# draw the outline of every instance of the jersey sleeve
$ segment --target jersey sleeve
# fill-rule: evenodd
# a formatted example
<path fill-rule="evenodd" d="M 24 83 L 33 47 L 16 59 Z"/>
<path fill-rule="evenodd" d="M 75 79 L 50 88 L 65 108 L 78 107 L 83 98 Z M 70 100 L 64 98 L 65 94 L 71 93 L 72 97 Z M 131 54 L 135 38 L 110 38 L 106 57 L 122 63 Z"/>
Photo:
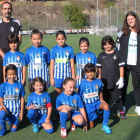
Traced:
<path fill-rule="evenodd" d="M 50 63 L 50 52 L 48 48 L 47 55 L 47 63 Z"/>
<path fill-rule="evenodd" d="M 56 100 L 56 110 L 60 105 L 61 107 L 61 103 L 59 97 L 59 95 Z"/>
<path fill-rule="evenodd" d="M 118 56 L 118 63 L 119 67 L 124 67 L 125 65 L 125 63 L 122 59 L 121 55 L 119 53 Z"/>
<path fill-rule="evenodd" d="M 74 59 L 74 53 L 73 48 L 71 48 L 71 52 L 70 59 Z"/>
<path fill-rule="evenodd" d="M 116 40 L 116 50 L 119 51 L 120 51 L 121 37 L 122 39 L 123 32 L 121 32 L 123 31 L 119 32 Z"/>
<path fill-rule="evenodd" d="M 54 51 L 52 47 L 50 54 L 50 58 L 51 60 L 55 60 Z"/>
<path fill-rule="evenodd" d="M 24 54 L 22 56 L 22 62 L 23 66 L 26 66 L 26 60 Z"/>
<path fill-rule="evenodd" d="M 24 34 L 22 32 L 22 25 L 20 21 L 18 21 L 18 33 L 16 34 L 20 35 Z"/>
<path fill-rule="evenodd" d="M 80 108 L 84 108 L 84 106 L 82 100 L 78 94 L 77 96 L 78 106 L 79 110 Z"/>
<path fill-rule="evenodd" d="M 21 83 L 21 90 L 20 88 L 21 96 L 22 97 L 26 96 L 25 95 L 25 92 L 24 87 Z"/>
<path fill-rule="evenodd" d="M 82 97 L 84 89 L 83 91 L 83 84 L 81 83 L 79 87 L 78 92 L 79 96 Z"/>
<path fill-rule="evenodd" d="M 0 97 L 3 98 L 4 96 L 3 85 L 1 83 L 0 88 Z"/>
<path fill-rule="evenodd" d="M 97 63 L 97 59 L 95 53 L 94 55 L 94 65 L 98 64 Z"/>
<path fill-rule="evenodd" d="M 47 103 L 51 103 L 51 99 L 49 94 L 48 93 L 47 99 Z"/>
<path fill-rule="evenodd" d="M 27 102 L 27 107 L 31 105 L 33 103 L 32 100 L 31 96 L 29 94 Z M 32 93 L 31 92 L 31 94 L 32 94 Z"/>
<path fill-rule="evenodd" d="M 101 92 L 103 89 L 104 84 L 103 83 L 100 79 L 98 79 L 99 81 L 99 91 Z"/>
<path fill-rule="evenodd" d="M 97 60 L 97 62 L 96 66 L 99 68 L 101 68 L 102 67 L 100 53 Z"/>
<path fill-rule="evenodd" d="M 6 66 L 6 53 L 4 56 L 3 62 L 3 66 Z"/>
<path fill-rule="evenodd" d="M 30 60 L 28 50 L 27 50 L 25 54 L 26 63 L 29 64 L 30 62 Z"/>

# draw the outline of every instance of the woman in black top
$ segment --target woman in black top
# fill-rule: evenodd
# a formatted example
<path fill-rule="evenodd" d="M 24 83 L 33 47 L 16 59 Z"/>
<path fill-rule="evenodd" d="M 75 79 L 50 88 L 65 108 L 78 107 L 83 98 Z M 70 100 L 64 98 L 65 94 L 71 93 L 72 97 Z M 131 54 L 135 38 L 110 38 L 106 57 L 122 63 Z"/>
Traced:
<path fill-rule="evenodd" d="M 139 116 L 140 114 L 140 74 L 139 76 L 140 70 L 140 55 L 137 54 L 140 54 L 140 22 L 136 13 L 132 11 L 128 13 L 127 13 L 125 17 L 122 30 L 118 35 L 116 42 L 116 48 L 120 53 L 124 62 L 126 63 L 126 66 L 124 68 L 124 86 L 122 90 L 122 93 L 123 105 L 125 105 L 125 101 L 127 89 L 129 77 L 130 72 L 131 72 L 132 78 L 132 84 L 133 86 L 136 103 L 136 107 L 135 111 Z"/>

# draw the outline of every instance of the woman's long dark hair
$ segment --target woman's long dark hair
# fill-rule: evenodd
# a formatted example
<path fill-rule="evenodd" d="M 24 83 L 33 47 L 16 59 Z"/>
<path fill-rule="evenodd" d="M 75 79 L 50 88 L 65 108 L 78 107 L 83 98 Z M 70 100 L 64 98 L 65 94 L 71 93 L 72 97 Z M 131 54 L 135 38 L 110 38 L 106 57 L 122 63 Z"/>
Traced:
<path fill-rule="evenodd" d="M 124 19 L 124 21 L 122 31 L 124 34 L 128 34 L 129 30 L 129 26 L 127 22 L 127 17 L 130 16 L 130 15 L 135 17 L 136 21 L 135 26 L 134 24 L 135 28 L 137 34 L 140 30 L 140 22 L 138 17 L 136 13 L 132 11 L 131 11 L 127 13 Z"/>

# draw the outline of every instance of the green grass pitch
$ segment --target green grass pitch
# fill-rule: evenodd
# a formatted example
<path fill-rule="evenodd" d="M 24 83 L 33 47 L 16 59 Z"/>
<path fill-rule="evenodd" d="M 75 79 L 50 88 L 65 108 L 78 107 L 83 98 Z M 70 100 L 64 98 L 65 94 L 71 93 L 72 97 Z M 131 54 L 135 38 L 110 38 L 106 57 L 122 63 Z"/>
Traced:
<path fill-rule="evenodd" d="M 4 136 L 0 138 L 2 140 L 54 140 L 60 139 L 77 140 L 102 140 L 100 139 L 109 140 L 129 140 L 133 139 L 134 140 L 138 140 L 140 137 L 140 128 L 139 130 L 140 117 L 136 115 L 134 111 L 135 109 L 135 101 L 132 87 L 131 80 L 130 80 L 128 88 L 127 100 L 126 101 L 127 115 L 127 120 L 120 120 L 120 119 L 117 115 L 118 113 L 117 108 L 114 102 L 111 101 L 110 104 L 111 114 L 109 122 L 109 126 L 110 126 L 112 130 L 112 134 L 104 134 L 106 133 L 102 131 L 102 119 L 95 120 L 95 128 L 92 129 L 87 132 L 83 132 L 82 128 L 77 128 L 75 132 L 71 132 L 69 128 L 70 128 L 70 124 L 71 123 L 67 122 L 68 133 L 68 137 L 66 138 L 61 138 L 60 135 L 60 123 L 53 123 L 54 125 L 54 133 L 52 134 L 47 134 L 42 127 L 38 133 L 33 133 L 31 127 L 31 125 L 29 121 L 23 122 L 20 123 L 18 131 L 14 133 L 10 132 L 9 124 L 8 126 L 7 124 L 8 132 L 5 136 Z M 76 53 L 80 52 L 79 47 L 79 39 L 82 37 L 88 37 L 90 42 L 90 46 L 89 50 L 97 55 L 102 51 L 100 45 L 102 37 L 98 37 L 90 35 L 85 35 L 87 34 L 81 35 L 82 34 L 79 35 L 67 35 L 67 39 L 66 43 L 71 46 L 73 47 L 75 53 Z M 55 39 L 55 35 L 44 35 L 43 38 L 42 45 L 46 46 L 51 50 L 52 47 L 56 45 Z M 24 53 L 31 45 L 31 43 L 28 47 L 28 45 L 31 41 L 29 36 L 23 36 L 22 39 L 22 43 L 20 47 L 20 50 Z M 54 103 L 55 99 L 54 100 L 55 95 L 54 91 L 54 87 L 50 87 L 47 92 L 50 93 L 52 99 L 53 105 L 53 111 L 54 113 Z M 27 101 L 27 98 L 29 94 L 28 89 L 28 81 L 25 88 L 26 92 L 25 100 Z M 52 119 L 54 114 L 53 112 L 52 115 Z M 116 37 L 114 37 L 115 41 Z"/>

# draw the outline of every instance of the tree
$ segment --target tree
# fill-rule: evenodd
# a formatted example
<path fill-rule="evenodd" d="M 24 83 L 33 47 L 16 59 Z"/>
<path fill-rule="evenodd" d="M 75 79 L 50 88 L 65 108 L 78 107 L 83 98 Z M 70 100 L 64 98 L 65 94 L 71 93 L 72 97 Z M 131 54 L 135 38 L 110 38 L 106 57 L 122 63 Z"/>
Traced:
<path fill-rule="evenodd" d="M 87 25 L 86 17 L 85 16 L 82 12 L 83 8 L 82 7 L 75 4 L 76 3 L 72 3 L 68 5 L 66 5 L 64 6 L 63 13 L 66 18 L 67 16 L 68 21 L 72 24 L 71 25 L 77 29 L 82 28 Z"/>

